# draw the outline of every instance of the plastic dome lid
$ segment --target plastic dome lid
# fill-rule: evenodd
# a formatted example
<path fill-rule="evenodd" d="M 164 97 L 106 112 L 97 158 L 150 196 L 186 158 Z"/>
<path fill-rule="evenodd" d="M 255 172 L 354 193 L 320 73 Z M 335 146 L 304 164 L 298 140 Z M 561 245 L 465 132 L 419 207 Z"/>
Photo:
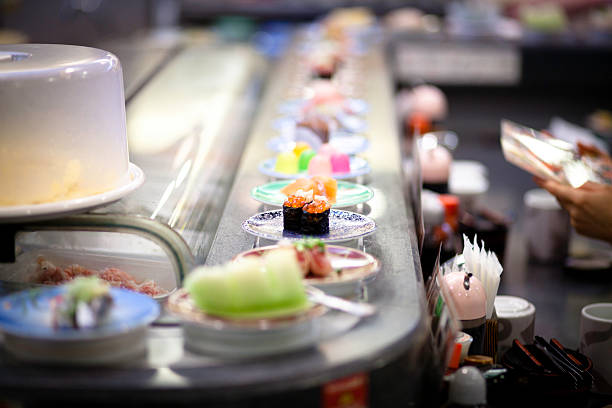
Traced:
<path fill-rule="evenodd" d="M 0 79 L 9 80 L 32 78 L 39 78 L 61 80 L 85 79 L 97 75 L 105 74 L 106 72 L 118 70 L 120 66 L 118 58 L 110 52 L 99 49 L 81 46 L 58 44 L 11 44 L 7 45 L 0 45 Z"/>
<path fill-rule="evenodd" d="M 453 303 L 456 309 L 460 320 L 471 320 L 483 318 L 486 314 L 486 296 L 484 288 L 481 282 L 473 275 L 462 272 L 451 272 L 443 276 L 448 286 Z"/>
<path fill-rule="evenodd" d="M 516 296 L 500 295 L 495 297 L 495 309 L 498 317 L 501 318 L 518 317 L 530 315 L 535 311 L 535 306 L 525 299 Z"/>
<path fill-rule="evenodd" d="M 486 404 L 486 380 L 478 368 L 471 366 L 466 366 L 459 369 L 453 374 L 449 389 L 449 402 L 470 406 L 481 404 Z"/>

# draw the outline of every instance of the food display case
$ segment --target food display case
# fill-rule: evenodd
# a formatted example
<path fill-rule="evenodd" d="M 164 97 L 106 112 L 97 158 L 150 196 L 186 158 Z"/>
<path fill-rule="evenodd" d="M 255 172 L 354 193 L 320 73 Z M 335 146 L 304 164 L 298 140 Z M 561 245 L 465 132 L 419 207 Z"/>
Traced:
<path fill-rule="evenodd" d="M 367 104 L 365 136 L 370 147 L 357 156 L 369 163 L 370 173 L 356 177 L 374 192 L 370 201 L 349 207 L 351 211 L 368 217 L 376 223 L 376 232 L 341 244 L 359 250 L 379 260 L 380 269 L 373 280 L 357 286 L 352 300 L 373 304 L 378 313 L 362 319 L 335 310 L 319 321 L 317 333 L 307 332 L 308 346 L 293 351 L 280 341 L 274 354 L 263 356 L 245 354 L 222 334 L 216 341 L 225 347 L 223 355 L 201 353 L 186 344 L 183 330 L 175 318 L 165 312 L 146 329 L 146 352 L 106 366 L 41 364 L 21 361 L 4 349 L 0 357 L 0 386 L 2 398 L 34 406 L 43 403 L 73 405 L 93 401 L 99 404 L 157 404 L 223 406 L 329 406 L 343 394 L 372 407 L 397 406 L 398 400 L 410 404 L 423 404 L 442 379 L 438 357 L 431 352 L 431 341 L 412 209 L 405 199 L 404 191 L 409 185 L 402 175 L 400 143 L 393 103 L 393 90 L 382 44 L 373 41 L 368 50 L 351 56 L 356 86 L 350 91 Z M 301 33 L 283 58 L 274 65 L 261 59 L 249 46 L 222 44 L 208 37 L 163 49 L 161 57 L 129 62 L 143 66 L 124 70 L 133 73 L 126 110 L 130 160 L 141 168 L 147 178 L 142 187 L 119 201 L 84 213 L 50 220 L 8 224 L 3 226 L 3 287 L 6 292 L 22 286 L 19 278 L 41 253 L 54 263 L 80 263 L 90 268 L 119 267 L 146 278 L 154 274 L 167 293 L 175 292 L 195 265 L 221 265 L 242 252 L 274 243 L 246 233 L 241 224 L 253 215 L 272 208 L 251 198 L 250 190 L 271 180 L 257 169 L 262 161 L 275 156 L 266 143 L 276 132 L 271 124 L 280 116 L 279 105 L 296 96 L 305 79 L 301 74 Z M 123 44 L 122 53 L 130 54 L 129 44 Z M 158 299 L 163 311 L 167 296 Z"/>

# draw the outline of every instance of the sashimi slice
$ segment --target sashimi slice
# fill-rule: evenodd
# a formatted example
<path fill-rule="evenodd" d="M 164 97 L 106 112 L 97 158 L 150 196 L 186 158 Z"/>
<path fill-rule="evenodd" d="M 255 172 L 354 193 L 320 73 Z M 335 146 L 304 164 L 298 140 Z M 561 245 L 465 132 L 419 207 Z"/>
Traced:
<path fill-rule="evenodd" d="M 311 178 L 315 187 L 314 195 L 325 195 L 332 204 L 336 202 L 338 186 L 337 185 L 337 180 L 331 177 L 321 176 L 315 176 Z M 317 188 L 321 190 L 317 193 Z"/>
<path fill-rule="evenodd" d="M 313 189 L 313 183 L 310 179 L 306 178 L 299 178 L 292 183 L 286 186 L 279 191 L 288 196 L 294 194 L 299 190 L 307 191 Z"/>

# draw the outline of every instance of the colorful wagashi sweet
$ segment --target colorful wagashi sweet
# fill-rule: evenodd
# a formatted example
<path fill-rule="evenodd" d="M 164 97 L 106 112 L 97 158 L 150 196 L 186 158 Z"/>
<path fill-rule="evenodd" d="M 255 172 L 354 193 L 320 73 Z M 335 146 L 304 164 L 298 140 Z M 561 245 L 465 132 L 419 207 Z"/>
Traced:
<path fill-rule="evenodd" d="M 311 158 L 308 168 L 308 174 L 312 176 L 331 176 L 332 172 L 332 167 L 331 162 L 329 156 L 318 154 Z"/>
<path fill-rule="evenodd" d="M 331 155 L 330 159 L 333 173 L 346 173 L 350 172 L 350 160 L 348 155 L 341 153 L 336 153 Z"/>
<path fill-rule="evenodd" d="M 294 174 L 298 172 L 298 159 L 296 155 L 291 151 L 289 152 L 282 152 L 278 154 L 276 160 L 274 170 L 277 172 L 287 174 Z"/>

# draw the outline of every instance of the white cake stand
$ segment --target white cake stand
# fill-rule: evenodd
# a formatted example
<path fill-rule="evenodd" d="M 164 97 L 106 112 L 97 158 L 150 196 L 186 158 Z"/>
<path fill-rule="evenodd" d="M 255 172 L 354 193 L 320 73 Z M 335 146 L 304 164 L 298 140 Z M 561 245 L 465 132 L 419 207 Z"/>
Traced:
<path fill-rule="evenodd" d="M 102 193 L 84 197 L 47 203 L 12 206 L 0 206 L 0 224 L 5 223 L 15 223 L 28 222 L 61 217 L 68 215 L 84 212 L 98 207 L 108 205 L 122 198 L 142 185 L 145 179 L 144 173 L 139 167 L 132 163 L 129 163 L 129 180 L 124 184 L 114 189 Z"/>

